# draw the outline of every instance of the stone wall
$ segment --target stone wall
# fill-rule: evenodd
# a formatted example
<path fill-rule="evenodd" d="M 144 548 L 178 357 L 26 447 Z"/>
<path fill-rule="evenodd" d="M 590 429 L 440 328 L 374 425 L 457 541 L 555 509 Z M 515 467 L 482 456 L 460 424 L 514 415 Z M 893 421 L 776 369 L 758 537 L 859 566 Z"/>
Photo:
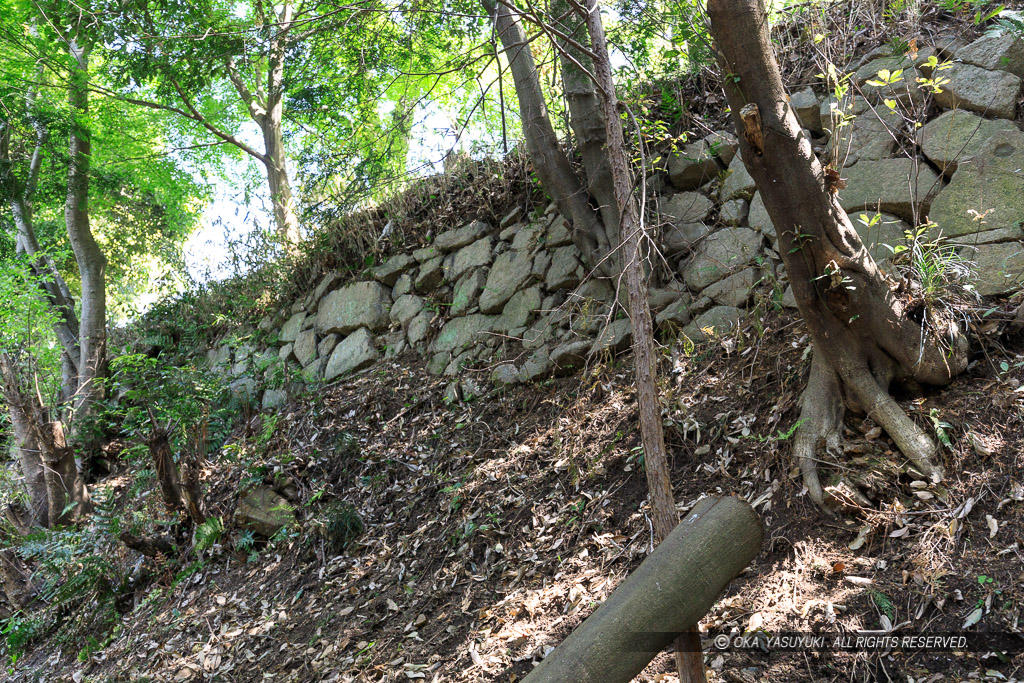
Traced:
<path fill-rule="evenodd" d="M 630 326 L 609 282 L 589 277 L 565 221 L 552 205 L 541 215 L 508 214 L 497 227 L 478 221 L 438 233 L 428 246 L 398 254 L 355 280 L 332 272 L 291 308 L 259 324 L 265 331 L 277 331 L 278 345 L 267 349 L 222 346 L 208 351 L 209 363 L 234 377 L 233 386 L 272 407 L 287 399 L 283 388 L 262 391 L 264 368 L 282 360 L 308 380 L 330 381 L 365 369 L 380 359 L 411 350 L 426 359 L 430 372 L 462 378 L 451 390 L 478 393 L 484 377 L 497 384 L 531 381 L 574 370 L 595 354 L 623 351 L 630 343 Z M 854 77 L 862 94 L 839 104 L 809 88 L 793 95 L 790 101 L 821 159 L 838 158 L 847 187 L 838 193 L 842 206 L 883 268 L 912 225 L 933 221 L 927 240 L 944 236 L 965 260 L 977 264 L 975 287 L 980 296 L 1009 294 L 1024 283 L 1024 135 L 1016 118 L 1024 72 L 1024 41 L 995 33 L 965 45 L 950 40 L 901 57 L 874 51 L 857 64 Z M 724 130 L 687 144 L 671 159 L 665 176 L 652 178 L 649 224 L 673 275 L 669 282 L 649 292 L 658 327 L 700 341 L 709 327 L 722 334 L 741 322 L 758 292 L 780 291 L 785 278 L 775 246 L 776 234 L 756 188 L 738 156 L 735 136 Z M 913 79 L 928 76 L 948 78 L 941 94 L 925 96 Z M 903 82 L 879 88 L 868 83 L 882 69 L 903 69 Z M 838 108 L 856 116 L 833 136 L 831 111 Z M 951 68 L 930 72 L 929 56 L 955 60 Z M 793 306 L 790 289 L 781 302 Z"/>

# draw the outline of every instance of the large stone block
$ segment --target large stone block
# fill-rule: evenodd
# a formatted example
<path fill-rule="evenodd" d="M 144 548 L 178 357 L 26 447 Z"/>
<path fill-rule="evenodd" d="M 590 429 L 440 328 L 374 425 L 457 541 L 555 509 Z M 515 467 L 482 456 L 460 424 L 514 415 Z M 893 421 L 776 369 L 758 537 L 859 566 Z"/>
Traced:
<path fill-rule="evenodd" d="M 937 102 L 946 109 L 960 108 L 978 112 L 984 115 L 1010 119 L 1014 118 L 1021 87 L 1021 78 L 1007 71 L 992 71 L 969 64 L 961 63 L 939 73 L 950 81 L 941 85 L 942 91 L 934 95 Z"/>
<path fill-rule="evenodd" d="M 909 222 L 921 221 L 941 186 L 938 175 L 928 166 L 911 159 L 900 158 L 874 161 L 861 161 L 842 172 L 848 186 L 839 193 L 840 204 L 846 212 L 876 211 L 894 214 Z"/>
<path fill-rule="evenodd" d="M 380 331 L 385 329 L 389 324 L 388 307 L 391 301 L 391 293 L 389 289 L 378 282 L 365 281 L 352 283 L 330 293 L 322 300 L 316 320 L 316 329 L 321 334 L 338 333 L 343 335 L 348 334 L 361 327 L 366 327 L 373 331 Z"/>
<path fill-rule="evenodd" d="M 761 235 L 748 228 L 735 227 L 723 229 L 711 234 L 702 242 L 685 268 L 683 274 L 685 282 L 693 289 L 699 290 L 741 269 L 752 262 L 759 254 L 762 241 Z"/>
<path fill-rule="evenodd" d="M 379 358 L 379 353 L 375 346 L 373 336 L 366 328 L 360 328 L 338 343 L 331 354 L 324 371 L 324 379 L 329 381 L 348 373 L 355 372 L 371 365 Z"/>

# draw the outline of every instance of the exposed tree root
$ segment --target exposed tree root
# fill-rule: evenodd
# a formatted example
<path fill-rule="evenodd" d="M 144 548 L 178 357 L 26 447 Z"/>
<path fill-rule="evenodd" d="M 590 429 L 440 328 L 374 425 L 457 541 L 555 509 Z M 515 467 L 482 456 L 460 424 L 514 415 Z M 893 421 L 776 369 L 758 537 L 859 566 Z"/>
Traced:
<path fill-rule="evenodd" d="M 813 355 L 808 383 L 800 399 L 801 411 L 793 443 L 793 456 L 799 466 L 804 484 L 812 500 L 826 512 L 830 503 L 828 489 L 821 484 L 817 464 L 825 453 L 842 455 L 842 427 L 845 411 L 843 387 L 850 391 L 850 404 L 874 419 L 889 435 L 901 451 L 927 479 L 935 484 L 943 478 L 943 469 L 934 462 L 938 449 L 934 442 L 899 406 L 888 394 L 884 378 L 877 378 L 867 371 L 850 373 L 851 379 L 845 383 L 822 353 L 816 351 Z"/>
<path fill-rule="evenodd" d="M 822 451 L 840 453 L 842 420 L 845 413 L 838 376 L 831 365 L 820 353 L 814 352 L 812 358 L 810 377 L 801 398 L 801 412 L 793 443 L 793 455 L 797 462 L 810 497 L 820 507 L 825 510 L 824 491 L 818 475 L 817 464 L 818 454 Z"/>

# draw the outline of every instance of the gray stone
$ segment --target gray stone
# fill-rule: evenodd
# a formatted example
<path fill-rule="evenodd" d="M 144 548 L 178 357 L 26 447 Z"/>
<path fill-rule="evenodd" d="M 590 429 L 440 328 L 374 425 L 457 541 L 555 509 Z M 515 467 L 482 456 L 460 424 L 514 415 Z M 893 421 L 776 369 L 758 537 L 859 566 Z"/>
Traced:
<path fill-rule="evenodd" d="M 551 256 L 548 250 L 539 250 L 534 258 L 531 274 L 534 280 L 543 281 L 551 263 Z"/>
<path fill-rule="evenodd" d="M 340 273 L 336 272 L 331 272 L 322 277 L 313 294 L 313 298 L 315 301 L 319 301 L 327 291 L 335 286 L 341 279 Z"/>
<path fill-rule="evenodd" d="M 669 287 L 665 288 L 652 288 L 648 289 L 648 296 L 649 306 L 653 314 L 658 313 L 676 301 L 684 292 L 678 288 Z"/>
<path fill-rule="evenodd" d="M 224 370 L 231 361 L 231 349 L 227 344 L 214 349 L 210 349 L 207 353 L 207 364 L 211 369 L 218 370 Z"/>
<path fill-rule="evenodd" d="M 858 84 L 862 84 L 871 79 L 878 79 L 879 71 L 886 70 L 892 73 L 899 70 L 908 71 L 925 63 L 931 56 L 936 55 L 935 49 L 929 46 L 925 46 L 913 53 L 907 52 L 896 55 L 889 54 L 872 57 L 866 61 L 856 70 L 855 75 Z M 912 82 L 912 86 L 916 88 L 916 83 Z"/>
<path fill-rule="evenodd" d="M 715 131 L 705 136 L 703 139 L 708 146 L 710 150 L 719 160 L 722 168 L 728 167 L 737 153 L 739 148 L 739 142 L 736 136 L 728 131 Z"/>
<path fill-rule="evenodd" d="M 450 315 L 454 317 L 466 315 L 477 303 L 481 292 L 486 283 L 487 269 L 476 269 L 462 277 L 455 286 L 450 309 Z"/>
<path fill-rule="evenodd" d="M 964 110 L 952 110 L 943 113 L 926 124 L 917 132 L 917 141 L 926 157 L 946 175 L 950 175 L 956 171 L 959 161 L 972 157 L 982 150 L 986 142 L 996 133 L 1002 131 L 1017 131 L 1016 125 L 1004 119 L 989 120 Z"/>
<path fill-rule="evenodd" d="M 491 263 L 493 256 L 493 240 L 490 236 L 486 236 L 461 249 L 453 255 L 448 257 L 450 261 L 445 264 L 445 279 L 449 282 L 456 282 L 466 273 L 475 268 L 487 266 Z"/>
<path fill-rule="evenodd" d="M 657 314 L 655 321 L 659 329 L 666 330 L 673 326 L 677 328 L 684 326 L 691 321 L 692 317 L 690 306 L 692 299 L 691 295 L 687 292 L 681 292 L 674 301 Z"/>
<path fill-rule="evenodd" d="M 801 126 L 814 132 L 818 133 L 822 133 L 822 125 L 820 109 L 820 103 L 812 88 L 808 87 L 803 90 L 792 94 L 790 97 L 790 104 Z"/>
<path fill-rule="evenodd" d="M 491 371 L 490 378 L 493 383 L 500 386 L 505 385 L 513 385 L 521 382 L 519 372 L 513 363 L 507 362 L 498 365 Z"/>
<path fill-rule="evenodd" d="M 751 228 L 761 233 L 769 239 L 773 245 L 777 240 L 777 232 L 764 204 L 761 194 L 758 192 L 753 198 L 749 207 L 747 221 L 747 225 Z"/>
<path fill-rule="evenodd" d="M 283 362 L 286 362 L 290 360 L 295 360 L 294 347 L 294 343 L 288 343 L 280 349 L 278 358 Z"/>
<path fill-rule="evenodd" d="M 996 133 L 984 143 L 976 156 L 969 160 L 962 161 L 948 186 L 943 189 L 933 203 L 929 216 L 946 237 L 955 237 L 985 230 L 993 230 L 1010 226 L 1021 220 L 1024 203 L 1024 133 L 1017 131 L 1002 131 Z"/>
<path fill-rule="evenodd" d="M 594 354 L 608 350 L 612 353 L 619 353 L 628 349 L 632 340 L 632 322 L 627 318 L 621 318 L 601 327 L 597 337 L 591 347 L 589 353 Z"/>
<path fill-rule="evenodd" d="M 263 394 L 261 406 L 263 410 L 272 410 L 281 407 L 286 404 L 288 396 L 286 391 L 282 389 L 266 389 Z"/>
<path fill-rule="evenodd" d="M 1024 40 L 1012 32 L 986 34 L 958 51 L 957 57 L 962 61 L 985 69 L 1007 71 L 1019 77 L 1024 78 Z"/>
<path fill-rule="evenodd" d="M 392 298 L 396 299 L 413 291 L 414 281 L 412 274 L 407 272 L 402 274 L 398 279 L 395 284 L 392 291 Z"/>
<path fill-rule="evenodd" d="M 705 140 L 699 141 L 685 145 L 682 150 L 672 155 L 669 159 L 669 173 L 672 184 L 679 190 L 694 190 L 716 178 L 721 169 L 718 161 Z"/>
<path fill-rule="evenodd" d="M 568 223 L 564 217 L 556 215 L 547 229 L 544 242 L 546 247 L 551 248 L 572 244 L 571 235 Z"/>
<path fill-rule="evenodd" d="M 315 330 L 305 330 L 299 334 L 294 346 L 294 353 L 296 358 L 299 362 L 304 367 L 317 357 L 317 336 Z"/>
<path fill-rule="evenodd" d="M 702 295 L 711 298 L 715 303 L 727 306 L 737 307 L 745 305 L 752 297 L 754 284 L 761 278 L 759 272 L 754 268 L 747 268 L 715 283 L 703 290 Z"/>
<path fill-rule="evenodd" d="M 311 312 L 307 309 L 307 315 L 304 321 L 302 326 L 302 330 L 314 329 L 316 320 L 316 315 Z"/>
<path fill-rule="evenodd" d="M 498 313 L 511 296 L 531 277 L 533 259 L 527 254 L 521 251 L 511 250 L 499 255 L 496 259 L 488 275 L 487 281 L 479 300 L 480 309 L 484 313 Z"/>
<path fill-rule="evenodd" d="M 863 243 L 876 263 L 883 263 L 891 259 L 894 254 L 894 248 L 905 241 L 905 233 L 910 227 L 898 217 L 890 214 L 866 211 L 849 213 L 848 217 Z"/>
<path fill-rule="evenodd" d="M 334 349 L 341 337 L 337 334 L 327 334 L 319 343 L 317 347 L 317 356 L 326 358 Z"/>
<path fill-rule="evenodd" d="M 324 379 L 330 381 L 340 376 L 360 370 L 373 364 L 380 356 L 375 346 L 373 336 L 367 328 L 360 328 L 337 344 L 330 357 L 324 370 Z"/>
<path fill-rule="evenodd" d="M 418 274 L 414 282 L 415 289 L 422 293 L 428 293 L 432 291 L 441 284 L 444 278 L 444 270 L 443 266 L 444 256 L 440 255 L 422 263 Z"/>
<path fill-rule="evenodd" d="M 1009 226 L 965 235 L 945 240 L 944 244 L 955 246 L 976 246 L 999 243 L 1024 241 L 1024 228 L 1019 222 Z"/>
<path fill-rule="evenodd" d="M 294 508 L 284 499 L 267 486 L 259 486 L 243 493 L 237 504 L 234 515 L 234 520 L 237 525 L 268 538 L 272 537 L 279 531 L 295 522 Z"/>
<path fill-rule="evenodd" d="M 698 192 L 677 192 L 666 202 L 661 200 L 660 209 L 662 218 L 674 224 L 698 223 L 702 221 L 709 216 L 714 207 L 713 202 L 706 196 Z"/>
<path fill-rule="evenodd" d="M 961 108 L 1000 118 L 1012 119 L 1015 115 L 1017 101 L 1021 87 L 1021 78 L 1007 71 L 991 71 L 969 64 L 959 63 L 940 73 L 950 81 L 941 85 L 942 92 L 935 94 L 935 99 L 938 104 L 947 109 Z"/>
<path fill-rule="evenodd" d="M 478 343 L 483 339 L 485 333 L 492 330 L 495 322 L 495 317 L 479 314 L 450 319 L 441 329 L 431 346 L 433 352 L 453 353 L 457 354 L 465 349 Z"/>
<path fill-rule="evenodd" d="M 687 285 L 693 289 L 700 290 L 742 268 L 749 264 L 758 256 L 762 240 L 761 235 L 748 228 L 733 228 L 723 229 L 708 236 L 699 246 L 685 269 L 683 276 Z"/>
<path fill-rule="evenodd" d="M 594 277 L 590 277 L 572 293 L 568 298 L 573 304 L 584 304 L 588 301 L 606 302 L 611 300 L 615 294 L 612 284 L 606 279 Z"/>
<path fill-rule="evenodd" d="M 515 223 L 523 214 L 523 208 L 518 206 L 514 208 L 500 221 L 499 228 L 503 229 Z"/>
<path fill-rule="evenodd" d="M 414 250 L 412 254 L 415 260 L 421 264 L 442 255 L 442 254 L 434 245 L 427 245 L 427 246 Z"/>
<path fill-rule="evenodd" d="M 529 350 L 539 348 L 543 346 L 554 338 L 555 327 L 550 315 L 542 315 L 524 332 L 521 340 L 524 348 Z"/>
<path fill-rule="evenodd" d="M 435 375 L 439 375 L 443 373 L 450 363 L 451 357 L 449 353 L 443 352 L 432 355 L 430 359 L 428 360 L 426 368 L 428 373 Z"/>
<path fill-rule="evenodd" d="M 574 287 L 582 281 L 583 272 L 579 250 L 573 245 L 557 248 L 550 252 L 551 258 L 551 263 L 545 279 L 545 285 L 549 291 Z"/>
<path fill-rule="evenodd" d="M 795 298 L 795 294 L 791 285 L 788 284 L 783 294 L 781 302 L 783 307 L 797 310 L 798 306 Z"/>
<path fill-rule="evenodd" d="M 729 166 L 728 173 L 723 183 L 720 195 L 721 200 L 726 201 L 736 199 L 751 199 L 756 191 L 756 185 L 746 168 L 741 158 L 738 154 Z"/>
<path fill-rule="evenodd" d="M 873 110 L 865 108 L 847 125 L 840 127 L 830 139 L 828 146 L 828 155 L 837 155 L 843 167 L 854 166 L 858 161 L 874 161 L 891 157 L 897 146 L 893 131 L 899 131 L 904 125 L 900 114 L 881 105 Z M 859 102 L 864 102 L 863 98 L 859 98 Z"/>
<path fill-rule="evenodd" d="M 552 371 L 552 364 L 547 349 L 542 347 L 535 350 L 527 359 L 523 364 L 519 371 L 519 377 L 521 381 L 528 382 L 544 378 Z"/>
<path fill-rule="evenodd" d="M 587 355 L 592 344 L 591 340 L 578 340 L 568 342 L 559 346 L 552 351 L 550 355 L 550 359 L 554 367 L 560 371 L 573 370 L 582 367 L 585 363 Z"/>
<path fill-rule="evenodd" d="M 538 285 L 515 293 L 504 306 L 501 316 L 494 323 L 494 330 L 500 332 L 509 332 L 515 328 L 527 326 L 535 312 L 541 305 L 541 291 Z"/>
<path fill-rule="evenodd" d="M 469 367 L 477 357 L 481 351 L 481 347 L 476 347 L 467 349 L 450 361 L 442 373 L 446 376 L 455 376 L 463 373 L 465 369 Z"/>
<path fill-rule="evenodd" d="M 301 369 L 300 374 L 303 380 L 308 383 L 313 383 L 318 382 L 323 379 L 325 369 L 330 358 L 326 356 L 322 356 L 313 361 L 311 364 Z"/>
<path fill-rule="evenodd" d="M 683 334 L 692 341 L 696 342 L 705 341 L 711 336 L 720 337 L 724 336 L 735 330 L 745 315 L 741 309 L 729 306 L 715 306 L 702 314 L 683 329 Z"/>
<path fill-rule="evenodd" d="M 492 229 L 486 222 L 478 221 L 474 221 L 458 229 L 449 231 L 440 234 L 433 240 L 433 245 L 438 251 L 445 252 L 452 251 L 466 246 L 478 240 Z"/>
<path fill-rule="evenodd" d="M 661 244 L 664 255 L 669 257 L 688 252 L 703 238 L 707 236 L 711 231 L 710 227 L 702 223 L 691 223 L 670 226 L 665 230 L 661 239 Z"/>
<path fill-rule="evenodd" d="M 300 312 L 292 315 L 282 328 L 278 336 L 279 341 L 284 342 L 294 342 L 302 329 L 306 316 L 305 312 Z"/>
<path fill-rule="evenodd" d="M 407 344 L 404 333 L 400 329 L 390 333 L 384 338 L 385 350 L 385 358 L 393 358 L 401 354 L 407 348 Z"/>
<path fill-rule="evenodd" d="M 416 265 L 415 259 L 409 254 L 401 253 L 390 257 L 383 264 L 379 265 L 372 269 L 372 274 L 375 279 L 390 287 L 394 286 L 400 276 L 411 268 Z"/>
<path fill-rule="evenodd" d="M 517 231 L 513 237 L 511 244 L 513 249 L 524 251 L 532 251 L 538 244 L 546 230 L 540 225 L 530 225 L 523 227 Z"/>
<path fill-rule="evenodd" d="M 366 326 L 372 331 L 383 331 L 389 324 L 388 306 L 391 301 L 391 291 L 378 282 L 365 281 L 352 283 L 330 293 L 322 301 L 316 320 L 316 329 L 321 335 L 334 332 L 344 335 Z"/>
<path fill-rule="evenodd" d="M 914 221 L 916 208 L 919 219 L 927 214 L 928 208 L 940 188 L 939 176 L 928 166 L 906 158 L 862 161 L 844 171 L 847 187 L 839 193 L 840 204 L 846 212 L 876 211 L 894 214 L 910 222 Z"/>
<path fill-rule="evenodd" d="M 429 324 L 432 317 L 432 313 L 428 311 L 424 310 L 410 321 L 406 333 L 409 344 L 415 347 L 426 338 L 429 332 Z"/>
<path fill-rule="evenodd" d="M 1016 242 L 995 244 L 985 244 L 978 247 L 967 247 L 961 250 L 961 257 L 976 264 L 977 283 L 975 283 L 976 291 L 983 296 L 992 296 L 1017 292 L 1024 286 L 1024 244 Z"/>
<path fill-rule="evenodd" d="M 258 392 L 258 386 L 256 380 L 250 377 L 240 377 L 229 384 L 230 391 L 237 396 L 247 398 L 250 400 L 256 400 Z"/>
<path fill-rule="evenodd" d="M 404 328 L 411 320 L 423 310 L 425 302 L 423 298 L 416 295 L 407 294 L 401 297 L 395 301 L 390 310 L 390 320 Z"/>
<path fill-rule="evenodd" d="M 738 226 L 743 224 L 747 219 L 749 211 L 749 202 L 742 199 L 738 199 L 728 201 L 723 203 L 720 210 L 720 220 L 724 225 L 733 226 Z"/>

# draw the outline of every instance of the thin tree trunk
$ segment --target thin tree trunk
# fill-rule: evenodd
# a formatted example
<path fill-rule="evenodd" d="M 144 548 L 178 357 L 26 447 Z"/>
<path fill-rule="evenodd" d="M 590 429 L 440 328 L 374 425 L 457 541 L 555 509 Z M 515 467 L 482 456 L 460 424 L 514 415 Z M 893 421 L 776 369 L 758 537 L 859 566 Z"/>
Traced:
<path fill-rule="evenodd" d="M 483 5 L 492 18 L 498 36 L 508 60 L 519 104 L 524 136 L 531 161 L 544 189 L 555 202 L 561 214 L 571 222 L 573 243 L 578 247 L 591 268 L 597 268 L 612 247 L 598 218 L 590 204 L 588 192 L 577 176 L 564 152 L 551 124 L 532 51 L 519 17 L 500 1 L 482 0 Z M 605 274 L 615 274 L 612 269 L 604 267 Z"/>
<path fill-rule="evenodd" d="M 22 471 L 28 496 L 28 510 L 30 523 L 35 526 L 48 527 L 48 513 L 47 490 L 43 467 L 38 444 L 33 437 L 27 416 L 18 401 L 7 401 L 13 428 L 16 455 Z M 6 397 L 12 388 L 5 386 L 3 392 Z"/>
<path fill-rule="evenodd" d="M 70 158 L 65 213 L 66 228 L 80 273 L 82 296 L 79 332 L 80 354 L 78 365 L 79 373 L 79 387 L 75 399 L 76 420 L 80 421 L 90 413 L 94 403 L 102 398 L 104 390 L 102 380 L 106 374 L 106 312 L 105 279 L 106 258 L 93 236 L 89 218 L 89 179 L 91 152 L 90 132 L 84 120 L 88 113 L 88 54 L 74 39 L 69 45 L 73 66 L 68 92 L 69 105 L 75 118 L 70 136 L 69 151 Z"/>
<path fill-rule="evenodd" d="M 726 77 L 725 90 L 740 139 L 742 159 L 760 190 L 779 237 L 779 248 L 799 309 L 812 335 L 815 359 L 826 360 L 850 398 L 882 426 L 919 471 L 933 482 L 942 478 L 942 469 L 935 461 L 937 447 L 924 430 L 913 422 L 886 392 L 895 376 L 935 385 L 945 384 L 966 367 L 966 337 L 953 320 L 932 307 L 925 311 L 923 327 L 908 316 L 907 303 L 896 296 L 863 245 L 842 208 L 790 106 L 772 49 L 765 10 L 761 0 L 708 0 L 712 30 Z M 806 428 L 830 429 L 840 409 L 834 405 L 819 410 L 822 419 L 809 421 Z M 814 496 L 813 455 L 805 449 L 798 454 L 808 488 Z M 843 398 L 830 388 L 831 396 L 811 395 L 806 400 L 838 403 Z M 834 387 L 838 384 L 826 377 L 813 377 L 809 387 Z M 807 443 L 825 442 L 830 435 L 824 432 L 800 436 Z M 824 365 L 815 363 L 811 373 L 823 373 Z"/>
<path fill-rule="evenodd" d="M 147 441 L 147 446 L 156 471 L 162 494 L 165 504 L 169 512 L 173 513 L 184 510 L 185 506 L 183 502 L 182 489 L 177 465 L 174 460 L 167 432 L 159 428 L 154 428 Z"/>
<path fill-rule="evenodd" d="M 49 420 L 46 408 L 41 403 L 37 394 L 32 394 L 24 389 L 13 359 L 6 353 L 0 351 L 0 384 L 5 402 L 20 419 L 20 430 L 26 438 L 26 443 L 33 444 L 37 447 L 45 484 L 46 516 L 49 525 L 65 524 L 89 510 L 89 496 L 76 464 L 73 450 L 67 446 L 61 422 Z"/>
<path fill-rule="evenodd" d="M 35 595 L 35 589 L 31 581 L 31 574 L 25 566 L 24 562 L 13 547 L 0 550 L 0 579 L 3 583 L 3 588 L 9 602 L 17 609 L 23 609 L 31 604 Z"/>
<path fill-rule="evenodd" d="M 678 514 L 674 502 L 661 416 L 661 406 L 657 393 L 656 361 L 653 331 L 648 298 L 648 289 L 645 283 L 641 239 L 646 237 L 639 219 L 638 207 L 633 192 L 614 82 L 603 25 L 597 0 L 586 0 L 587 24 L 594 53 L 593 63 L 597 85 L 602 91 L 603 117 L 606 128 L 606 156 L 613 184 L 617 216 L 621 216 L 621 232 L 625 249 L 624 275 L 627 286 L 630 318 L 632 322 L 634 361 L 636 366 L 641 438 L 644 450 L 644 468 L 651 500 L 654 543 L 659 545 L 679 523 Z M 675 646 L 677 668 L 681 683 L 702 683 L 706 681 L 699 632 L 695 626 L 678 637 Z"/>

